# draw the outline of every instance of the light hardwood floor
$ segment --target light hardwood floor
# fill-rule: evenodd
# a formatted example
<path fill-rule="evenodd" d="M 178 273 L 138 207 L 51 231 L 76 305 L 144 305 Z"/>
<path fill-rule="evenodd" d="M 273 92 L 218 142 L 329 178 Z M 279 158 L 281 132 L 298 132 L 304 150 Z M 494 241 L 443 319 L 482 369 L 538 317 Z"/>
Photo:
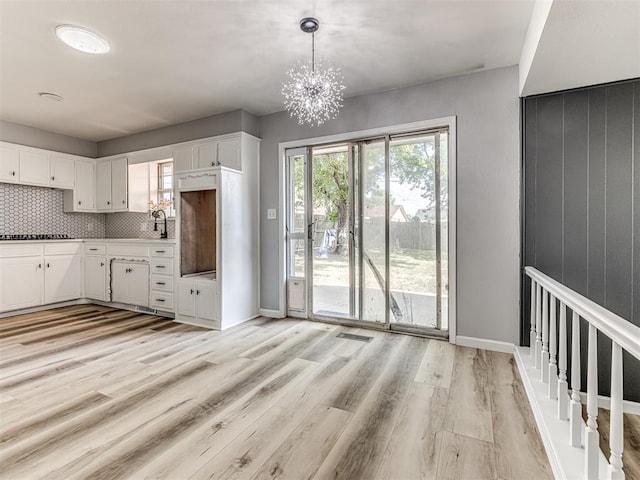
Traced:
<path fill-rule="evenodd" d="M 0 478 L 92 479 L 149 478 L 184 479 L 398 479 L 552 479 L 550 468 L 512 356 L 453 346 L 441 341 L 304 321 L 256 319 L 224 332 L 215 332 L 171 322 L 161 318 L 89 304 L 0 319 Z M 372 337 L 369 343 L 336 337 L 341 331 Z"/>

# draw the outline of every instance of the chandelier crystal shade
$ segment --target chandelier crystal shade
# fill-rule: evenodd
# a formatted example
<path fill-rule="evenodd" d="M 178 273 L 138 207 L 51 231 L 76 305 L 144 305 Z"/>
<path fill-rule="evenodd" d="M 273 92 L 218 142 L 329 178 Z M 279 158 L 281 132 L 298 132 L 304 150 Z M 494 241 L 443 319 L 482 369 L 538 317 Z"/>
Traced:
<path fill-rule="evenodd" d="M 319 27 L 319 22 L 313 18 L 306 18 L 300 21 L 300 28 L 306 33 L 312 33 L 312 58 L 310 63 L 299 63 L 287 71 L 288 81 L 282 85 L 282 93 L 285 99 L 284 103 L 292 118 L 297 118 L 299 124 L 306 124 L 320 126 L 326 121 L 336 118 L 342 105 L 344 85 L 340 69 L 329 66 L 325 68 L 321 62 L 315 63 L 315 32 Z"/>

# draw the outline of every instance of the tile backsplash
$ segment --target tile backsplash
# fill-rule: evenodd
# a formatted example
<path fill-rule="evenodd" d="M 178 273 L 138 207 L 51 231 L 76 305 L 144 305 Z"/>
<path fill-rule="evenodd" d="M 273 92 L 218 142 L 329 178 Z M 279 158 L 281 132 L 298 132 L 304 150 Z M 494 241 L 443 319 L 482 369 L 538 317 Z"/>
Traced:
<path fill-rule="evenodd" d="M 154 219 L 147 213 L 122 212 L 116 213 L 106 214 L 106 238 L 160 238 L 160 232 L 163 227 L 163 221 L 158 219 L 158 231 L 153 231 L 154 223 Z M 168 230 L 168 238 L 175 238 L 175 223 L 173 219 L 167 220 Z"/>
<path fill-rule="evenodd" d="M 63 191 L 50 188 L 0 183 L 0 234 L 65 234 L 75 238 L 103 238 L 105 234 L 105 214 L 87 213 L 63 213 Z"/>

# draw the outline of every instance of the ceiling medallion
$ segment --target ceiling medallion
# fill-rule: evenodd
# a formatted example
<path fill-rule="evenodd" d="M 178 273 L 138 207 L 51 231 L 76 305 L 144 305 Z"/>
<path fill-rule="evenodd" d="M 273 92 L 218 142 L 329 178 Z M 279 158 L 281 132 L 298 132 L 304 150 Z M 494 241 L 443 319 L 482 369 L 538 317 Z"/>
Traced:
<path fill-rule="evenodd" d="M 319 21 L 314 18 L 305 18 L 300 21 L 300 28 L 303 32 L 312 34 L 312 55 L 310 63 L 299 63 L 287 71 L 288 81 L 283 84 L 282 91 L 285 106 L 291 117 L 297 118 L 299 124 L 308 124 L 312 126 L 320 126 L 326 121 L 336 118 L 342 106 L 344 85 L 343 78 L 339 68 L 329 66 L 324 69 L 321 62 L 315 63 L 315 33 L 319 27 Z"/>

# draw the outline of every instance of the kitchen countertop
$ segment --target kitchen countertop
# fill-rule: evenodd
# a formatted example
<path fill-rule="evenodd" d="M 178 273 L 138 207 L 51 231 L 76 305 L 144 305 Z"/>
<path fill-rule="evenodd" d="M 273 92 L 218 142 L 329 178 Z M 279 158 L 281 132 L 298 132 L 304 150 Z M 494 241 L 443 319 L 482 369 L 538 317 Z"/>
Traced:
<path fill-rule="evenodd" d="M 0 241 L 0 245 L 21 244 L 55 243 L 72 243 L 76 242 L 95 243 L 159 243 L 166 244 L 164 243 L 175 244 L 175 239 L 149 239 L 133 238 L 129 239 L 123 238 L 92 238 L 88 239 L 63 239 L 41 240 L 6 240 Z"/>

